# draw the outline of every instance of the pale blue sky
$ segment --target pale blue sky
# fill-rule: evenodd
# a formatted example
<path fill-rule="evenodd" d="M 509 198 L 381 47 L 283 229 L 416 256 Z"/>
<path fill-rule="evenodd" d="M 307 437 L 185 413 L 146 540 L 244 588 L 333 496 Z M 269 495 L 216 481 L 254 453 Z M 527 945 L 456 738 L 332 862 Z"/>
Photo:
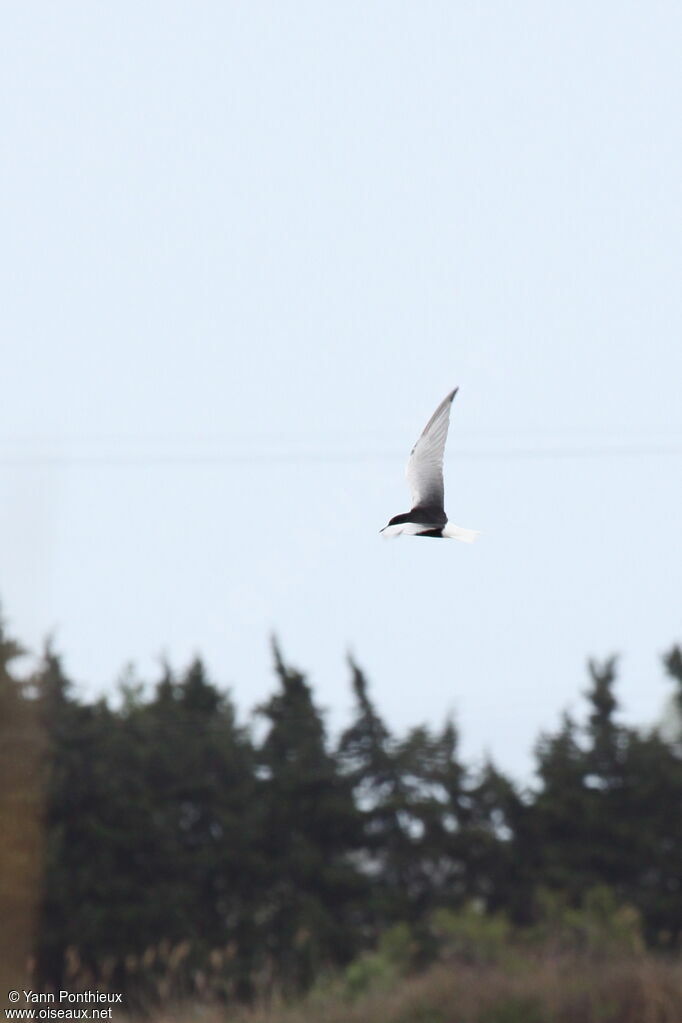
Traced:
<path fill-rule="evenodd" d="M 349 646 L 367 670 L 379 708 L 396 729 L 455 713 L 469 758 L 488 751 L 520 778 L 528 772 L 530 744 L 586 687 L 585 658 L 623 651 L 621 696 L 629 721 L 653 720 L 667 695 L 657 656 L 682 635 L 680 513 L 682 498 L 682 63 L 682 8 L 676 3 L 222 3 L 29 3 L 5 5 L 1 16 L 3 361 L 0 436 L 1 595 L 13 632 L 35 647 L 53 629 L 70 673 L 87 696 L 110 690 L 129 658 L 150 678 L 163 651 L 179 666 L 198 650 L 245 715 L 273 686 L 267 635 L 276 629 L 287 657 L 308 672 L 333 730 L 346 723 L 351 702 L 344 656 Z M 484 531 L 477 545 L 378 537 L 380 526 L 409 505 L 403 467 L 410 447 L 437 403 L 458 384 L 446 457 L 446 506 L 454 522 Z"/>

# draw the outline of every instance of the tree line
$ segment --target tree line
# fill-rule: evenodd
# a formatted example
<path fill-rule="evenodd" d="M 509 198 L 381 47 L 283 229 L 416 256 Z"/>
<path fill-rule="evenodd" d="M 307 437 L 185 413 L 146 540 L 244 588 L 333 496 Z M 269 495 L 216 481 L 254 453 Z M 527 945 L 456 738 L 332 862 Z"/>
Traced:
<path fill-rule="evenodd" d="M 625 726 L 618 716 L 616 659 L 590 664 L 585 716 L 579 721 L 565 714 L 557 728 L 540 736 L 534 750 L 534 784 L 522 788 L 490 761 L 475 769 L 462 761 L 455 722 L 393 734 L 376 707 L 360 665 L 348 661 L 355 706 L 351 723 L 337 738 L 329 736 L 309 682 L 273 642 L 275 691 L 257 710 L 259 738 L 239 719 L 228 691 L 212 682 L 200 658 L 179 673 L 166 664 L 152 686 L 122 685 L 117 700 L 82 700 L 65 674 L 59 654 L 47 643 L 38 667 L 26 680 L 13 667 L 20 649 L 3 628 L 0 638 L 0 831 L 1 891 L 7 906 L 24 891 L 33 922 L 34 975 L 42 985 L 65 986 L 77 960 L 82 976 L 138 994 L 161 963 L 173 960 L 189 986 L 199 985 L 207 963 L 223 977 L 226 996 L 249 999 L 264 979 L 291 993 L 308 988 L 322 972 L 348 964 L 397 924 L 408 928 L 427 958 L 434 913 L 476 905 L 486 914 L 503 914 L 518 927 L 531 926 L 548 892 L 577 908 L 589 892 L 602 885 L 638 912 L 647 943 L 657 947 L 678 947 L 682 936 L 682 755 L 655 732 Z M 674 646 L 662 660 L 682 706 L 682 650 Z"/>

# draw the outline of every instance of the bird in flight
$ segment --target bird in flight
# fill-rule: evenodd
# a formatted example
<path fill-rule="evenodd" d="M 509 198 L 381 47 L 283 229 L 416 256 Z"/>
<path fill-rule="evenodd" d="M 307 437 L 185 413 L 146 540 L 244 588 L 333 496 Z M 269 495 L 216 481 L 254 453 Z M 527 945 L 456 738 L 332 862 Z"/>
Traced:
<path fill-rule="evenodd" d="M 384 537 L 397 536 L 401 534 L 432 537 L 454 538 L 467 543 L 473 542 L 479 535 L 477 531 L 460 527 L 448 521 L 444 508 L 443 458 L 449 423 L 450 409 L 458 388 L 454 388 L 446 397 L 434 412 L 412 450 L 406 468 L 406 474 L 412 497 L 412 507 L 410 511 L 393 517 L 381 531 Z"/>

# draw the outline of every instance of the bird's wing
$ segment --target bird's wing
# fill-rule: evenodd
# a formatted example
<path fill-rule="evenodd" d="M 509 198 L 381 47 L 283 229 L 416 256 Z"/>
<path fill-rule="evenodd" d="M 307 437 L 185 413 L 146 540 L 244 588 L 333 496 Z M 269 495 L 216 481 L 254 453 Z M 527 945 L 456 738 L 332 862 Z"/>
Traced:
<path fill-rule="evenodd" d="M 444 509 L 443 458 L 449 423 L 450 408 L 458 388 L 454 388 L 441 403 L 433 414 L 413 448 L 405 470 L 412 495 L 412 507 Z"/>

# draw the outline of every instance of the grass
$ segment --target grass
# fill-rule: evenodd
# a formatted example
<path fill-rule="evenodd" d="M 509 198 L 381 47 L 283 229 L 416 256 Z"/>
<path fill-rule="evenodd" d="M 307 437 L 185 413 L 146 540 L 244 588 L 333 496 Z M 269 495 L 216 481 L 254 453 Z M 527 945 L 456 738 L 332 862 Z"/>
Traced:
<path fill-rule="evenodd" d="M 286 1003 L 271 967 L 252 979 L 261 999 L 258 1007 L 246 1008 L 234 1002 L 234 979 L 229 980 L 236 954 L 233 946 L 211 951 L 200 970 L 188 941 L 174 947 L 167 941 L 139 956 L 125 956 L 126 972 L 150 998 L 138 998 L 138 1004 L 147 1008 L 144 1023 L 432 1023 L 682 1023 L 682 956 L 656 954 L 644 948 L 638 913 L 629 906 L 619 906 L 611 890 L 598 887 L 586 893 L 582 908 L 570 907 L 562 897 L 544 892 L 538 902 L 538 920 L 533 927 L 515 930 L 503 916 L 487 915 L 475 904 L 454 910 L 438 909 L 429 921 L 429 944 L 433 957 L 431 966 L 417 973 L 415 966 L 423 952 L 407 924 L 397 924 L 385 932 L 374 950 L 365 952 L 342 971 L 321 978 L 307 996 Z M 85 976 L 76 950 L 69 950 L 69 988 L 106 987 L 113 978 L 114 960 L 96 976 Z"/>
<path fill-rule="evenodd" d="M 419 976 L 398 979 L 388 987 L 382 986 L 351 1000 L 343 987 L 331 985 L 325 991 L 319 989 L 297 1004 L 289 1006 L 275 1004 L 251 1010 L 191 1005 L 177 1006 L 155 1013 L 154 1023 L 310 1023 L 682 1023 L 682 961 L 644 955 L 600 962 L 581 957 L 529 958 L 505 965 L 467 965 L 455 962 L 437 964 Z"/>
<path fill-rule="evenodd" d="M 420 932 L 426 944 L 420 947 L 415 933 L 404 922 L 386 930 L 373 951 L 366 951 L 342 971 L 322 977 L 307 995 L 287 1004 L 272 964 L 253 977 L 253 989 L 259 992 L 260 1004 L 249 1009 L 235 1002 L 236 947 L 232 944 L 199 957 L 187 940 L 174 946 L 167 940 L 139 955 L 128 954 L 120 963 L 137 992 L 137 1004 L 148 1010 L 136 1023 L 148 1023 L 682 1023 L 682 956 L 656 954 L 644 948 L 639 915 L 631 907 L 619 905 L 610 889 L 594 888 L 586 893 L 581 907 L 571 907 L 560 894 L 538 893 L 537 921 L 531 928 L 514 928 L 503 916 L 486 914 L 476 902 L 455 910 L 441 908 L 430 917 L 428 934 Z M 88 971 L 75 949 L 68 950 L 66 963 L 67 987 L 73 990 L 114 985 L 117 963 L 112 959 L 102 963 L 94 974 Z M 431 966 L 417 973 L 425 948 L 431 949 Z"/>

